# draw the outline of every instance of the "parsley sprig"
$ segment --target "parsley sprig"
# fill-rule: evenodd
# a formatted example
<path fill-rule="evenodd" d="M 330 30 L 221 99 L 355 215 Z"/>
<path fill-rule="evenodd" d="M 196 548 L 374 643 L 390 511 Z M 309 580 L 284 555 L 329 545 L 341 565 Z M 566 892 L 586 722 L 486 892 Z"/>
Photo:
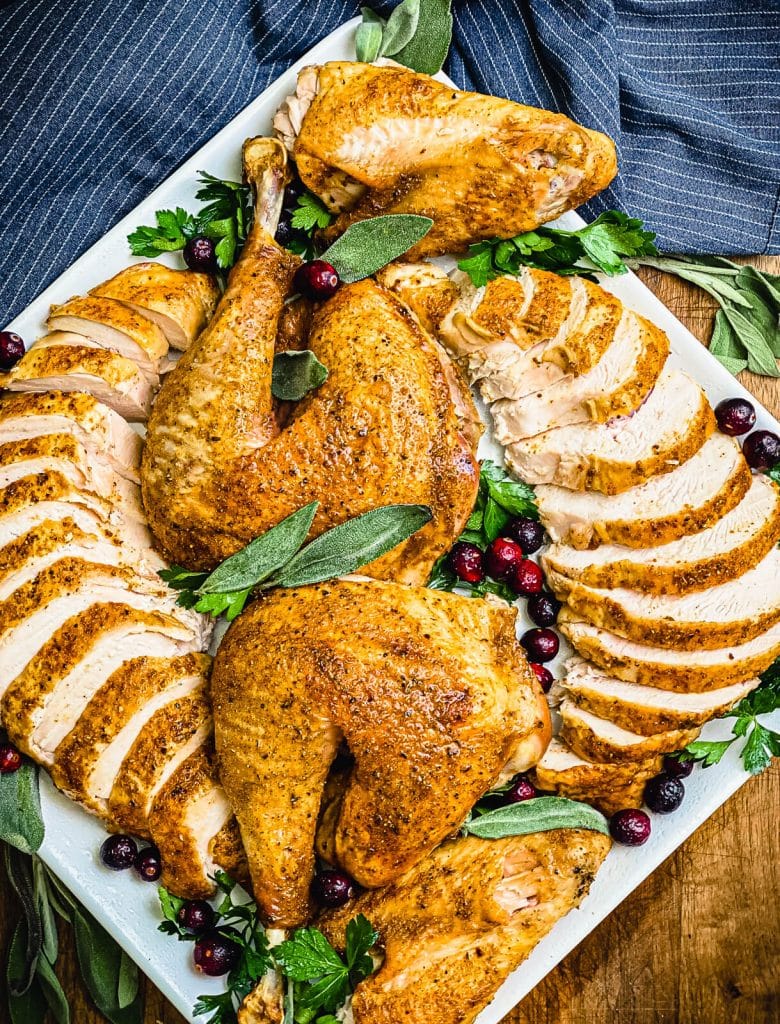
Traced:
<path fill-rule="evenodd" d="M 763 673 L 761 685 L 745 698 L 723 717 L 735 719 L 730 739 L 719 741 L 697 740 L 687 746 L 684 751 L 693 759 L 702 763 L 706 767 L 717 764 L 736 740 L 743 737 L 746 741 L 739 753 L 746 770 L 752 774 L 758 774 L 768 767 L 773 756 L 780 756 L 780 734 L 759 721 L 757 716 L 767 714 L 780 708 L 780 658 Z"/>
<path fill-rule="evenodd" d="M 323 247 L 318 241 L 316 232 L 327 227 L 333 221 L 333 216 L 317 196 L 310 191 L 306 191 L 297 198 L 295 206 L 289 215 L 292 229 L 291 237 L 284 244 L 285 248 L 301 256 L 306 260 L 317 258 L 321 253 Z"/>
<path fill-rule="evenodd" d="M 458 541 L 472 543 L 484 551 L 503 531 L 513 517 L 521 516 L 539 519 L 533 487 L 513 478 L 501 467 L 490 460 L 484 460 L 480 467 L 480 484 L 474 508 Z M 479 584 L 470 584 L 458 578 L 450 566 L 448 553 L 437 559 L 427 585 L 433 589 L 452 591 L 456 588 L 466 591 L 471 596 L 483 596 L 487 593 L 493 593 L 513 603 L 517 596 L 506 583 L 487 577 Z"/>

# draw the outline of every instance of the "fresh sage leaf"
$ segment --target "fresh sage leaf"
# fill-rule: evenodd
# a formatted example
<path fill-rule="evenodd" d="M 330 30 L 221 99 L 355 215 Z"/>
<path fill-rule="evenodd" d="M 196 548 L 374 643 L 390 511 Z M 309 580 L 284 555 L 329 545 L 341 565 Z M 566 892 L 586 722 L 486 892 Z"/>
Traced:
<path fill-rule="evenodd" d="M 421 0 L 418 21 L 415 33 L 408 43 L 393 55 L 396 61 L 416 71 L 432 75 L 440 71 L 448 55 L 452 39 L 453 21 L 451 8 L 453 0 Z"/>
<path fill-rule="evenodd" d="M 292 587 L 309 585 L 351 573 L 385 554 L 410 537 L 432 519 L 432 512 L 427 506 L 399 504 L 374 509 L 326 531 L 303 548 L 269 581 L 269 585 Z"/>
<path fill-rule="evenodd" d="M 45 831 L 41 811 L 38 783 L 38 768 L 34 765 L 26 761 L 18 771 L 0 776 L 0 841 L 7 843 L 25 853 L 30 854 L 38 850 L 43 840 Z"/>
<path fill-rule="evenodd" d="M 343 282 L 350 283 L 361 280 L 372 275 L 392 261 L 405 253 L 429 232 L 434 222 L 430 218 L 413 214 L 389 214 L 353 223 L 322 255 L 322 259 L 332 264 Z"/>
<path fill-rule="evenodd" d="M 499 808 L 472 819 L 464 825 L 463 833 L 486 839 L 496 839 L 564 828 L 593 830 L 608 836 L 609 832 L 607 821 L 602 814 L 587 804 L 559 797 L 540 797 Z"/>
<path fill-rule="evenodd" d="M 23 917 L 15 935 L 21 944 L 16 948 L 14 963 L 14 977 L 9 979 L 9 991 L 16 996 L 23 995 L 30 987 L 34 978 L 43 943 L 43 930 L 34 894 L 34 885 L 30 858 L 7 844 L 3 849 L 4 863 L 7 876 L 22 906 Z"/>
<path fill-rule="evenodd" d="M 780 369 L 777 364 L 777 360 L 760 330 L 741 311 L 728 308 L 724 312 L 730 324 L 742 342 L 747 352 L 747 366 L 751 371 L 765 376 L 780 377 Z"/>
<path fill-rule="evenodd" d="M 12 1024 L 37 1024 L 42 1021 L 47 1009 L 47 1004 L 33 970 L 32 974 L 28 977 L 29 965 L 27 961 L 28 937 L 26 931 L 26 923 L 24 918 L 17 923 L 11 940 L 6 967 L 6 979 L 9 1011 Z"/>
<path fill-rule="evenodd" d="M 139 989 L 139 972 L 135 963 L 123 950 L 121 954 L 119 974 L 117 989 L 117 1003 L 120 1010 L 127 1008 L 132 1004 L 138 995 Z"/>
<path fill-rule="evenodd" d="M 76 902 L 68 891 L 54 874 L 50 870 L 46 869 L 49 901 L 50 905 L 58 915 L 69 923 L 72 923 L 72 913 L 76 906 Z"/>
<path fill-rule="evenodd" d="M 77 907 L 74 913 L 74 928 L 77 955 L 84 983 L 97 1007 L 113 1024 L 141 1024 L 140 1000 L 136 1000 L 128 1006 L 120 1007 L 118 996 L 120 974 L 122 967 L 122 950 L 104 928 L 82 907 Z"/>
<path fill-rule="evenodd" d="M 380 55 L 385 56 L 392 56 L 397 53 L 411 42 L 417 29 L 420 15 L 420 0 L 402 0 L 391 13 L 382 35 Z"/>
<path fill-rule="evenodd" d="M 286 564 L 299 549 L 307 536 L 319 504 L 314 501 L 293 513 L 220 564 L 208 577 L 198 590 L 199 594 L 230 594 L 251 588 L 267 579 L 275 571 Z"/>
<path fill-rule="evenodd" d="M 38 857 L 34 857 L 32 866 L 34 898 L 42 932 L 42 953 L 51 964 L 55 964 L 58 954 L 58 936 L 56 922 L 51 904 L 46 868 Z"/>
<path fill-rule="evenodd" d="M 328 378 L 328 371 L 311 350 L 283 352 L 276 355 L 273 360 L 271 392 L 276 399 L 287 401 L 299 401 L 310 391 L 320 386 Z"/>
<path fill-rule="evenodd" d="M 52 965 L 44 956 L 39 959 L 36 977 L 53 1018 L 57 1024 L 70 1024 L 70 1008 L 64 991 Z"/>
<path fill-rule="evenodd" d="M 357 61 L 371 63 L 379 57 L 382 45 L 384 22 L 376 13 L 369 8 L 363 6 L 362 10 L 363 20 L 356 33 L 355 42 Z"/>

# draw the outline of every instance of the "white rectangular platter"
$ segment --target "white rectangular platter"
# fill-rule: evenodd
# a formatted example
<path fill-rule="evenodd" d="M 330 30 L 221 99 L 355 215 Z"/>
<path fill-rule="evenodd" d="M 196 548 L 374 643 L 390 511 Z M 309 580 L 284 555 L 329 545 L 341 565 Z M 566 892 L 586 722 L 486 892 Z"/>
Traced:
<path fill-rule="evenodd" d="M 46 778 L 41 788 L 47 836 L 39 853 L 46 863 L 116 939 L 154 983 L 189 1020 L 198 994 L 221 991 L 221 981 L 198 975 L 191 965 L 190 947 L 158 932 L 159 912 L 156 887 L 140 881 L 130 872 L 115 874 L 102 867 L 97 853 L 105 833 L 100 823 L 55 791 Z M 50 305 L 85 292 L 132 262 L 125 236 L 138 225 L 154 222 L 155 210 L 179 206 L 193 210 L 197 171 L 204 170 L 223 178 L 240 179 L 240 151 L 245 137 L 271 133 L 271 119 L 282 98 L 294 91 L 297 72 L 304 65 L 338 59 L 354 59 L 355 19 L 333 32 L 272 85 L 66 271 L 9 326 L 30 342 L 44 333 L 44 321 Z M 507 981 L 479 1018 L 479 1024 L 496 1024 L 569 952 L 697 828 L 748 779 L 733 747 L 718 766 L 696 771 L 686 783 L 687 799 L 675 815 L 653 818 L 653 835 L 641 849 L 613 849 L 582 906 L 565 917 Z M 650 318 L 670 335 L 674 360 L 700 382 L 714 403 L 727 396 L 749 395 L 633 274 L 601 282 L 630 307 Z M 727 722 L 715 722 L 705 728 L 707 738 L 726 738 L 731 730 Z M 780 423 L 758 406 L 758 426 L 780 431 Z M 498 455 L 498 447 L 487 438 L 479 452 L 482 457 Z M 574 213 L 562 218 L 561 225 L 572 229 L 585 223 Z"/>

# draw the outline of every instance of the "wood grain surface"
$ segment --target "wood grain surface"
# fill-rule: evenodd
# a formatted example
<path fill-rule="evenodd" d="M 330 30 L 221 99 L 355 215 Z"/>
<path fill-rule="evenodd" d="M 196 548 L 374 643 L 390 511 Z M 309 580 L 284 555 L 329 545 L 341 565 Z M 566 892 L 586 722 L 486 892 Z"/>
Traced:
<path fill-rule="evenodd" d="M 744 786 L 596 930 L 505 1019 L 505 1024 L 780 1024 L 780 859 L 778 855 L 778 809 L 780 805 L 780 763 Z M 702 292 L 666 274 L 643 270 L 640 276 L 703 343 L 712 331 L 714 303 Z M 73 1024 L 99 1024 L 104 1019 L 90 1004 L 79 979 L 71 933 L 64 928 L 58 972 L 71 1003 Z M 19 912 L 6 878 L 0 877 L 0 953 L 4 961 L 11 932 Z M 182 1024 L 183 1019 L 147 981 L 144 1024 Z M 780 383 L 744 372 L 742 382 L 774 413 L 780 416 Z M 750 262 L 780 274 L 780 258 L 763 257 Z M 4 998 L 0 1003 L 0 1023 L 8 1021 Z"/>

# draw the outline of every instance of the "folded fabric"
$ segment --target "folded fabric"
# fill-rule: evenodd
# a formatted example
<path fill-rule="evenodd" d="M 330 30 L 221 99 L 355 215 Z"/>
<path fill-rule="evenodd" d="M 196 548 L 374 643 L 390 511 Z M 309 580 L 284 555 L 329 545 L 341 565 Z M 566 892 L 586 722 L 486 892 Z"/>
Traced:
<path fill-rule="evenodd" d="M 77 4 L 50 4 L 44 0 L 18 0 L 0 7 L 0 205 L 5 243 L 0 252 L 0 308 L 6 322 L 169 173 L 318 40 L 358 12 L 358 4 L 344 0 L 87 0 Z M 666 251 L 734 253 L 780 253 L 780 74 L 780 5 L 766 0 L 454 0 L 455 34 L 447 69 L 459 85 L 566 112 L 583 124 L 606 131 L 619 143 L 620 173 L 615 183 L 583 211 L 586 217 L 615 206 L 641 216 L 657 233 Z M 395 1 L 375 5 L 386 15 Z"/>

